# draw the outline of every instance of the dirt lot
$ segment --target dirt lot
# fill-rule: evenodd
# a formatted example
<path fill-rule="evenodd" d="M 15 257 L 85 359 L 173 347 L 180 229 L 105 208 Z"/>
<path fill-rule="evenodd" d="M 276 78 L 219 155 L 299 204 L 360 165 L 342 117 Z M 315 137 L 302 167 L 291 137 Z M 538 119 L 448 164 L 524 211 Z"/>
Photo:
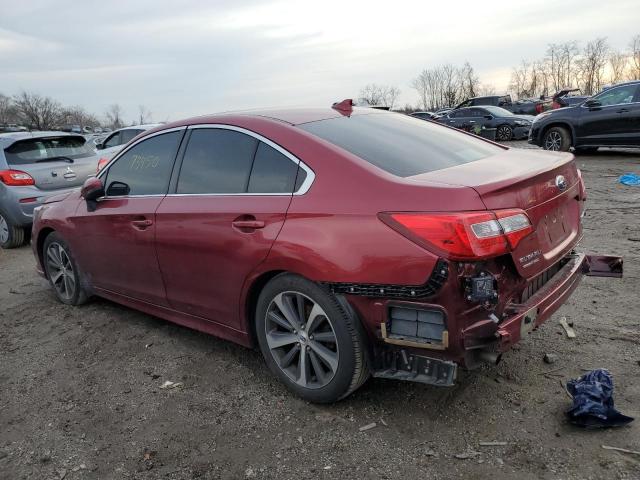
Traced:
<path fill-rule="evenodd" d="M 640 154 L 609 151 L 579 158 L 590 196 L 583 246 L 591 251 L 625 256 L 624 280 L 586 279 L 567 304 L 496 367 L 460 375 L 457 386 L 449 389 L 372 379 L 349 399 L 332 406 L 315 406 L 293 397 L 268 373 L 260 354 L 99 299 L 78 309 L 57 303 L 45 282 L 34 273 L 34 261 L 29 247 L 0 253 L 0 479 L 255 478 L 394 478 L 589 479 L 640 479 L 640 456 L 601 449 L 601 444 L 640 450 L 640 420 L 618 430 L 582 431 L 566 423 L 564 412 L 571 403 L 560 384 L 590 368 L 605 367 L 613 373 L 616 384 L 615 403 L 623 413 L 640 418 L 640 333 L 638 301 L 640 290 L 640 188 L 620 186 L 615 176 L 628 171 L 640 172 Z M 557 323 L 561 315 L 575 322 L 577 338 L 568 340 Z M 158 388 L 166 380 L 182 382 L 185 387 L 172 390 Z M 542 362 L 545 352 L 559 355 L 553 366 Z M 506 446 L 479 446 L 484 441 L 507 442 Z M 376 421 L 377 427 L 360 433 L 359 428 Z M 468 459 L 455 457 L 468 452 Z"/>

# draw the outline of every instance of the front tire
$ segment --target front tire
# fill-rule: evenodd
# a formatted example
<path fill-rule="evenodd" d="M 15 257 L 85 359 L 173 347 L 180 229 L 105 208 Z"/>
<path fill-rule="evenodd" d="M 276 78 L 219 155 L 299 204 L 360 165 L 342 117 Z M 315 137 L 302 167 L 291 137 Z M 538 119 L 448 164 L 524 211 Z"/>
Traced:
<path fill-rule="evenodd" d="M 543 149 L 551 151 L 557 151 L 568 152 L 571 146 L 571 134 L 565 127 L 552 127 L 545 133 L 543 141 Z"/>
<path fill-rule="evenodd" d="M 258 299 L 255 322 L 257 339 L 262 353 L 269 368 L 290 390 L 306 400 L 319 403 L 331 403 L 346 397 L 362 385 L 370 375 L 365 350 L 365 337 L 357 320 L 341 306 L 335 296 L 320 286 L 302 277 L 291 274 L 283 274 L 274 278 L 265 286 Z"/>
<path fill-rule="evenodd" d="M 513 129 L 508 125 L 502 125 L 497 128 L 496 135 L 496 139 L 499 141 L 510 141 L 513 137 Z"/>
<path fill-rule="evenodd" d="M 9 249 L 16 248 L 24 244 L 25 238 L 25 229 L 21 227 L 14 225 L 3 212 L 0 211 L 0 247 L 4 249 Z"/>
<path fill-rule="evenodd" d="M 53 289 L 56 296 L 60 302 L 70 305 L 80 305 L 87 302 L 89 296 L 82 283 L 80 271 L 76 262 L 66 241 L 58 234 L 54 232 L 47 236 L 44 242 L 42 256 L 46 275 Z"/>

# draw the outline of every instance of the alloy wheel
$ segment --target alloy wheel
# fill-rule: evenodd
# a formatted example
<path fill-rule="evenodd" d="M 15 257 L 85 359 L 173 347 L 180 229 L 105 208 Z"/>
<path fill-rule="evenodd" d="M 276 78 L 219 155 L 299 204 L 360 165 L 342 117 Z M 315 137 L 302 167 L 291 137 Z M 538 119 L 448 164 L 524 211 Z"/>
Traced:
<path fill-rule="evenodd" d="M 0 244 L 3 244 L 9 241 L 9 227 L 7 222 L 4 217 L 0 214 Z"/>
<path fill-rule="evenodd" d="M 547 150 L 555 151 L 559 151 L 561 147 L 562 142 L 562 138 L 559 132 L 555 131 L 550 131 L 547 135 L 545 139 L 545 143 L 544 148 Z"/>
<path fill-rule="evenodd" d="M 279 294 L 271 301 L 267 309 L 265 321 L 265 331 L 267 344 L 277 366 L 293 381 L 302 387 L 314 389 L 327 385 L 334 377 L 338 368 L 339 358 L 337 338 L 331 321 L 320 305 L 304 294 L 293 291 L 287 291 Z"/>
<path fill-rule="evenodd" d="M 511 139 L 512 133 L 510 127 L 506 126 L 503 125 L 498 128 L 497 133 L 497 138 L 502 141 L 507 141 Z"/>
<path fill-rule="evenodd" d="M 63 246 L 55 242 L 49 245 L 47 249 L 47 257 L 48 274 L 51 281 L 58 294 L 63 298 L 67 300 L 71 300 L 75 294 L 76 286 L 75 276 L 73 266 L 69 256 Z"/>

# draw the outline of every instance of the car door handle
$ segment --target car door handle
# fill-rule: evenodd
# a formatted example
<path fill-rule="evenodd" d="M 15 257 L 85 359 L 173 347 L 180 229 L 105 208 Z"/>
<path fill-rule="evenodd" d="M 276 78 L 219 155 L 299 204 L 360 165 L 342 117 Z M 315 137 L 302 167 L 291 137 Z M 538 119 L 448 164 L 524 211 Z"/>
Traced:
<path fill-rule="evenodd" d="M 265 227 L 265 222 L 257 220 L 236 220 L 232 222 L 232 226 L 239 229 L 247 229 L 251 230 L 260 229 Z"/>
<path fill-rule="evenodd" d="M 153 221 L 149 219 L 141 219 L 139 220 L 133 220 L 131 223 L 133 227 L 140 230 L 144 230 L 153 225 Z"/>
<path fill-rule="evenodd" d="M 627 108 L 623 108 L 617 111 L 615 112 L 618 113 L 625 113 L 629 111 Z"/>

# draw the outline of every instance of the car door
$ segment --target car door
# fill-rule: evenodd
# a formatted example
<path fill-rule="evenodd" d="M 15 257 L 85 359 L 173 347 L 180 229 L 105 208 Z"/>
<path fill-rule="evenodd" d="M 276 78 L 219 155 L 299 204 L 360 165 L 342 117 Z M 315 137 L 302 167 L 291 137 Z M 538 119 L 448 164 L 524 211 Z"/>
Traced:
<path fill-rule="evenodd" d="M 157 305 L 167 305 L 166 296 L 155 248 L 156 210 L 166 194 L 179 145 L 186 129 L 179 128 L 149 136 L 134 144 L 119 156 L 100 176 L 104 183 L 106 195 L 93 207 L 84 202 L 80 203 L 71 221 L 77 233 L 73 246 L 79 258 L 79 264 L 93 286 Z"/>
<path fill-rule="evenodd" d="M 217 125 L 213 127 L 195 127 L 190 130 L 174 192 L 164 199 L 157 211 L 157 251 L 170 305 L 176 310 L 240 329 L 239 307 L 241 290 L 248 276 L 266 257 L 283 224 L 295 187 L 306 174 L 303 170 L 298 174 L 298 160 L 270 141 L 245 130 Z"/>
<path fill-rule="evenodd" d="M 629 84 L 611 88 L 597 95 L 580 106 L 580 112 L 576 135 L 579 145 L 634 145 L 638 140 L 638 108 L 636 95 L 638 88 L 638 84 Z"/>

